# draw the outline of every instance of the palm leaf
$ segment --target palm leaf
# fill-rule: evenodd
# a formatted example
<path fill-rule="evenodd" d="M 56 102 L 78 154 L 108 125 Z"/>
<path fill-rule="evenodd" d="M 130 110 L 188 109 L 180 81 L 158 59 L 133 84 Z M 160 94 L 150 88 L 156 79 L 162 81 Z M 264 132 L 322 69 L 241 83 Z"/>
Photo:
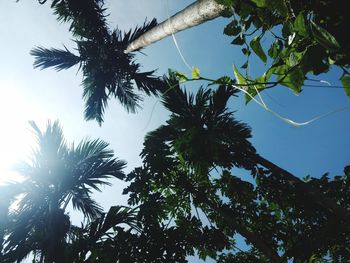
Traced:
<path fill-rule="evenodd" d="M 128 32 L 124 33 L 123 37 L 121 39 L 122 44 L 123 42 L 124 51 L 130 43 L 140 37 L 141 35 L 155 27 L 158 24 L 156 19 L 155 18 L 150 21 L 145 20 L 144 24 L 141 26 L 137 26 L 135 29 L 131 30 L 131 28 Z M 135 51 L 139 51 L 141 49 L 139 49 Z"/>
<path fill-rule="evenodd" d="M 137 72 L 132 75 L 134 81 L 139 90 L 143 91 L 143 92 L 149 96 L 151 95 L 151 94 L 156 96 L 164 92 L 165 92 L 166 84 L 163 80 L 158 77 L 155 77 L 154 74 L 155 71 L 150 71 L 148 72 Z"/>
<path fill-rule="evenodd" d="M 70 68 L 75 65 L 76 65 L 82 62 L 81 61 L 80 57 L 75 55 L 72 53 L 66 48 L 64 50 L 52 48 L 51 49 L 47 49 L 42 47 L 37 47 L 33 49 L 32 49 L 30 53 L 31 55 L 35 57 L 34 66 L 34 68 L 38 68 L 43 69 L 47 68 L 52 67 L 56 70 L 59 71 Z"/>
<path fill-rule="evenodd" d="M 88 120 L 96 120 L 100 124 L 102 123 L 105 110 L 108 104 L 108 100 L 112 96 L 118 99 L 128 112 L 135 113 L 143 98 L 135 92 L 135 86 L 147 95 L 157 95 L 164 90 L 165 84 L 160 78 L 154 76 L 154 71 L 144 72 L 139 71 L 140 65 L 134 62 L 134 54 L 125 54 L 124 51 L 129 42 L 156 25 L 155 19 L 150 22 L 146 22 L 141 26 L 124 33 L 117 29 L 112 32 L 108 32 L 106 28 L 102 6 L 104 1 L 90 0 L 85 4 L 89 7 L 79 7 L 80 0 L 76 3 L 72 0 L 61 0 L 54 3 L 58 15 L 63 22 L 72 21 L 72 26 L 80 37 L 75 41 L 78 47 L 79 57 L 68 50 L 50 49 L 39 47 L 32 50 L 31 53 L 35 58 L 34 67 L 42 69 L 52 67 L 57 70 L 67 69 L 78 63 L 83 72 L 83 99 L 85 103 L 84 117 Z M 93 26 L 88 26 L 93 20 L 99 20 L 100 22 Z M 91 21 L 87 18 L 91 15 L 95 17 Z"/>
<path fill-rule="evenodd" d="M 84 38 L 97 38 L 102 39 L 108 33 L 105 10 L 107 10 L 103 7 L 104 1 L 102 0 L 54 0 L 51 6 L 54 10 L 54 14 L 57 15 L 57 20 L 65 23 L 70 22 L 70 30 L 74 36 Z"/>
<path fill-rule="evenodd" d="M 71 202 L 72 200 L 73 209 L 76 209 L 82 212 L 84 216 L 90 219 L 101 217 L 103 209 L 102 208 L 97 202 L 92 199 L 90 195 L 89 190 L 84 187 L 81 187 L 79 188 L 74 189 L 74 191 L 71 191 L 72 197 Z"/>

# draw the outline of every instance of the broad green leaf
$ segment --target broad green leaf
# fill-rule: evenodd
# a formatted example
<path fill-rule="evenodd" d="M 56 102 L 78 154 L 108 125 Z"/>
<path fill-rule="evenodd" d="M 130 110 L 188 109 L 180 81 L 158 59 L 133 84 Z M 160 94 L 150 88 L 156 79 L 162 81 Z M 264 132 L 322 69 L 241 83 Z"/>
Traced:
<path fill-rule="evenodd" d="M 345 91 L 346 94 L 349 98 L 350 96 L 350 76 L 342 76 L 341 79 L 340 79 Z"/>
<path fill-rule="evenodd" d="M 319 26 L 315 23 L 312 20 L 311 22 L 311 26 L 313 35 L 318 43 L 325 47 L 326 48 L 328 48 L 332 50 L 337 49 L 341 48 L 340 47 L 339 43 L 337 41 L 334 36 L 330 34 L 327 30 Z"/>
<path fill-rule="evenodd" d="M 282 34 L 284 38 L 288 38 L 288 36 L 290 36 L 294 31 L 294 27 L 292 23 L 288 21 L 284 23 L 283 22 Z"/>
<path fill-rule="evenodd" d="M 296 52 L 291 52 L 288 59 L 287 64 L 288 66 L 292 67 L 298 64 L 299 62 L 299 60 L 295 53 Z"/>
<path fill-rule="evenodd" d="M 263 78 L 264 76 L 264 81 L 267 82 L 268 82 L 273 73 L 275 73 L 276 67 L 273 66 L 271 67 L 264 73 Z"/>
<path fill-rule="evenodd" d="M 239 85 L 242 85 L 247 84 L 246 79 L 244 77 L 239 71 L 236 66 L 233 66 L 234 75 L 236 80 Z"/>
<path fill-rule="evenodd" d="M 252 2 L 253 2 L 259 7 L 266 7 L 267 5 L 267 1 L 265 0 L 252 0 Z"/>
<path fill-rule="evenodd" d="M 249 94 L 250 95 L 246 94 L 245 97 L 246 101 L 245 102 L 246 104 L 250 102 L 252 99 L 252 97 L 254 97 L 260 92 L 264 90 L 266 86 L 265 84 L 257 84 L 249 86 L 248 87 L 247 91 Z M 272 75 L 267 76 L 265 72 L 263 75 L 257 78 L 254 82 L 259 83 L 263 83 L 267 82 L 269 78 Z"/>
<path fill-rule="evenodd" d="M 308 35 L 307 27 L 306 26 L 304 16 L 302 12 L 296 17 L 296 18 L 294 22 L 294 28 L 295 30 L 299 35 L 304 37 Z"/>
<path fill-rule="evenodd" d="M 178 81 L 180 82 L 184 82 L 188 81 L 188 80 L 187 76 L 183 73 L 178 71 L 175 71 L 175 75 Z"/>
<path fill-rule="evenodd" d="M 295 69 L 288 73 L 286 77 L 282 76 L 280 76 L 278 77 L 278 81 L 283 85 L 288 87 L 289 88 L 297 95 L 301 92 L 303 83 L 304 83 L 305 77 L 303 73 L 300 69 Z"/>
<path fill-rule="evenodd" d="M 245 104 L 248 104 L 252 99 L 253 98 L 258 94 L 257 89 L 256 90 L 254 86 L 249 86 L 247 90 L 247 93 L 249 94 L 245 94 Z"/>
<path fill-rule="evenodd" d="M 260 37 L 257 36 L 253 38 L 250 43 L 250 46 L 259 58 L 266 64 L 267 60 L 267 57 L 260 43 Z"/>
<path fill-rule="evenodd" d="M 199 79 L 200 77 L 200 70 L 196 67 L 192 67 L 192 79 Z"/>

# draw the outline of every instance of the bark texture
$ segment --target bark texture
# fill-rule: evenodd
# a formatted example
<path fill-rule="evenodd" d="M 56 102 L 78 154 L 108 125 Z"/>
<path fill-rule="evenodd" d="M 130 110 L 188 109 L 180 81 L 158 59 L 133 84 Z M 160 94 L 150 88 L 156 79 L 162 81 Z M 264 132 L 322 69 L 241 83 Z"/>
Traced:
<path fill-rule="evenodd" d="M 216 18 L 220 16 L 221 12 L 224 10 L 224 6 L 219 4 L 214 0 L 198 0 L 187 7 L 161 23 L 155 27 L 148 31 L 142 35 L 136 40 L 129 44 L 125 52 L 126 53 L 132 52 L 156 42 L 170 35 L 189 28 L 196 26 L 205 22 Z"/>

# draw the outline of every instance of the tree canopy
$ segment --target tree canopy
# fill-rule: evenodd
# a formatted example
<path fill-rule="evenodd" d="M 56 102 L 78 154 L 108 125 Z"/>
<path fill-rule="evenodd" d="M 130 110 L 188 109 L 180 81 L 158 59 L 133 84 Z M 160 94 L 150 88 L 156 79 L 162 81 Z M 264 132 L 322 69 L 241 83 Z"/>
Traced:
<path fill-rule="evenodd" d="M 344 32 L 349 21 L 345 13 L 345 2 L 335 6 L 331 1 L 257 0 L 217 0 L 227 8 L 223 14 L 232 20 L 224 30 L 225 34 L 234 37 L 232 44 L 242 46 L 242 52 L 247 60 L 241 67 L 246 73 L 234 66 L 234 78 L 223 76 L 214 80 L 202 77 L 198 68 L 193 68 L 191 79 L 179 72 L 171 70 L 164 77 L 156 76 L 154 71 L 141 72 L 134 53 L 124 53 L 129 43 L 157 25 L 156 19 L 125 32 L 118 28 L 110 30 L 103 0 L 43 0 L 38 0 L 40 4 L 49 4 L 60 22 L 68 23 L 76 46 L 76 50 L 36 47 L 30 52 L 35 58 L 34 67 L 64 70 L 77 65 L 83 74 L 83 97 L 85 104 L 85 118 L 102 123 L 108 100 L 114 96 L 129 112 L 135 112 L 142 98 L 137 91 L 157 96 L 169 114 L 167 121 L 146 135 L 140 155 L 143 163 L 126 173 L 126 162 L 116 158 L 108 143 L 99 139 L 85 139 L 76 145 L 66 143 L 59 121 L 49 122 L 43 131 L 33 122 L 29 122 L 38 142 L 30 161 L 19 163 L 15 168 L 23 177 L 23 181 L 0 186 L 0 263 L 20 262 L 30 256 L 35 263 L 93 262 L 187 262 L 189 256 L 197 255 L 204 260 L 210 258 L 217 262 L 350 262 L 350 166 L 345 166 L 342 175 L 317 174 L 302 178 L 262 156 L 252 143 L 252 129 L 245 123 L 236 119 L 235 111 L 229 105 L 230 98 L 239 96 L 239 91 L 246 90 L 247 102 L 261 91 L 281 84 L 299 94 L 308 81 L 316 81 L 310 76 L 328 72 L 334 65 L 342 70 L 340 79 L 347 95 L 350 94 L 349 75 L 350 44 Z M 100 191 L 102 186 L 110 186 L 113 177 L 128 183 L 123 193 L 128 199 L 127 205 L 115 204 L 105 211 L 93 197 L 93 192 Z M 265 74 L 254 78 L 248 75 L 252 51 L 266 64 Z M 199 87 L 193 93 L 181 86 L 184 81 L 193 80 L 195 84 L 204 79 L 208 85 Z M 79 225 L 72 224 L 68 206 L 80 212 L 84 221 Z M 267 46 L 262 40 L 268 33 L 270 40 Z"/>

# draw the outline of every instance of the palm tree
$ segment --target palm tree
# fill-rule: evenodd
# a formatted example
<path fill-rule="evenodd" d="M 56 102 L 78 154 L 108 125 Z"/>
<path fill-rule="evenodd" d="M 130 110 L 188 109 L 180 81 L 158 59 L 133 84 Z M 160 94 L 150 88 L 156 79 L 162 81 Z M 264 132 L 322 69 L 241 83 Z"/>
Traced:
<path fill-rule="evenodd" d="M 217 2 L 216 0 L 198 0 L 193 3 L 174 15 L 170 18 L 161 23 L 138 38 L 129 44 L 125 52 L 132 52 L 141 48 L 143 48 L 168 36 L 176 33 L 180 31 L 185 30 L 203 23 L 216 18 L 224 11 L 225 7 Z"/>
<path fill-rule="evenodd" d="M 83 213 L 84 217 L 90 220 L 95 219 L 102 215 L 102 207 L 90 196 L 93 190 L 100 191 L 101 186 L 110 184 L 107 180 L 111 178 L 123 179 L 124 175 L 122 171 L 126 163 L 113 157 L 113 151 L 108 148 L 108 143 L 100 140 L 83 140 L 76 147 L 74 144 L 69 147 L 65 141 L 61 128 L 56 120 L 53 124 L 49 121 L 45 131 L 41 132 L 35 123 L 30 123 L 37 137 L 38 147 L 34 150 L 31 162 L 22 162 L 16 169 L 24 176 L 25 180 L 15 185 L 19 190 L 15 196 L 19 200 L 16 209 L 9 214 L 9 221 L 4 251 L 3 262 L 12 262 L 16 260 L 20 261 L 32 252 L 36 255 L 40 255 L 40 262 L 59 262 L 65 245 L 65 239 L 70 228 L 70 221 L 66 211 L 67 205 L 72 204 L 73 208 Z"/>
<path fill-rule="evenodd" d="M 217 91 L 212 93 L 201 90 L 197 94 L 195 102 L 192 95 L 187 100 L 187 94 L 179 88 L 179 84 L 173 75 L 168 81 L 171 87 L 175 87 L 171 92 L 167 92 L 163 98 L 163 103 L 172 113 L 172 114 L 167 126 L 168 133 L 171 134 L 168 130 L 178 131 L 171 139 L 177 151 L 193 163 L 197 165 L 201 163 L 200 157 L 206 159 L 202 162 L 209 167 L 214 167 L 217 165 L 227 168 L 231 168 L 235 166 L 249 170 L 255 175 L 258 166 L 266 168 L 270 173 L 278 178 L 282 178 L 295 187 L 299 194 L 306 194 L 310 202 L 321 207 L 330 213 L 346 220 L 350 223 L 350 216 L 348 212 L 334 202 L 323 195 L 316 189 L 312 189 L 296 176 L 266 159 L 257 153 L 255 149 L 248 140 L 251 136 L 249 127 L 236 121 L 232 113 L 227 110 L 226 105 L 229 98 L 237 92 L 232 90 L 230 87 L 220 86 Z"/>
<path fill-rule="evenodd" d="M 196 96 L 187 95 L 186 91 L 181 90 L 176 79 L 172 75 L 168 81 L 172 89 L 163 95 L 163 104 L 171 113 L 170 117 L 166 124 L 160 127 L 146 136 L 143 150 L 141 154 L 146 164 L 146 169 L 155 174 L 155 181 L 164 182 L 171 179 L 157 177 L 177 173 L 171 170 L 174 165 L 174 156 L 183 164 L 189 168 L 189 172 L 182 172 L 181 186 L 188 187 L 184 190 L 191 192 L 194 199 L 199 200 L 213 211 L 221 216 L 226 224 L 234 228 L 252 244 L 268 257 L 271 262 L 281 262 L 279 255 L 274 251 L 258 236 L 248 230 L 245 226 L 233 221 L 235 214 L 220 204 L 220 200 L 211 199 L 207 192 L 194 189 L 190 184 L 186 186 L 186 173 L 190 176 L 194 175 L 196 179 L 189 179 L 196 182 L 209 182 L 210 171 L 219 167 L 223 169 L 231 169 L 235 167 L 243 168 L 250 171 L 252 175 L 257 176 L 263 171 L 263 176 L 267 176 L 277 185 L 288 184 L 299 198 L 304 198 L 304 204 L 322 210 L 329 218 L 349 222 L 349 215 L 348 211 L 326 196 L 318 189 L 302 181 L 297 177 L 259 155 L 249 141 L 251 135 L 250 128 L 244 124 L 237 121 L 233 118 L 233 113 L 228 111 L 227 104 L 230 97 L 235 94 L 233 90 L 222 85 L 215 91 L 200 89 Z"/>
<path fill-rule="evenodd" d="M 76 50 L 78 54 L 71 52 L 67 48 L 61 49 L 37 47 L 30 52 L 35 58 L 34 67 L 42 69 L 52 67 L 59 71 L 65 69 L 78 65 L 83 74 L 83 98 L 85 102 L 85 118 L 89 120 L 93 119 L 98 121 L 100 125 L 103 121 L 103 115 L 109 99 L 113 97 L 117 98 L 124 107 L 130 112 L 136 111 L 142 98 L 135 90 L 135 84 L 139 91 L 143 92 L 147 95 L 155 95 L 164 90 L 164 82 L 159 78 L 154 75 L 154 71 L 140 72 L 140 64 L 135 62 L 135 54 L 125 54 L 124 51 L 128 44 L 158 24 L 154 18 L 151 22 L 146 22 L 141 26 L 123 33 L 118 28 L 112 31 L 108 27 L 106 20 L 105 10 L 103 7 L 103 1 L 99 0 L 80 1 L 64 0 L 54 0 L 51 6 L 54 9 L 59 21 L 71 23 L 70 30 L 76 39 L 75 42 L 77 46 Z"/>

